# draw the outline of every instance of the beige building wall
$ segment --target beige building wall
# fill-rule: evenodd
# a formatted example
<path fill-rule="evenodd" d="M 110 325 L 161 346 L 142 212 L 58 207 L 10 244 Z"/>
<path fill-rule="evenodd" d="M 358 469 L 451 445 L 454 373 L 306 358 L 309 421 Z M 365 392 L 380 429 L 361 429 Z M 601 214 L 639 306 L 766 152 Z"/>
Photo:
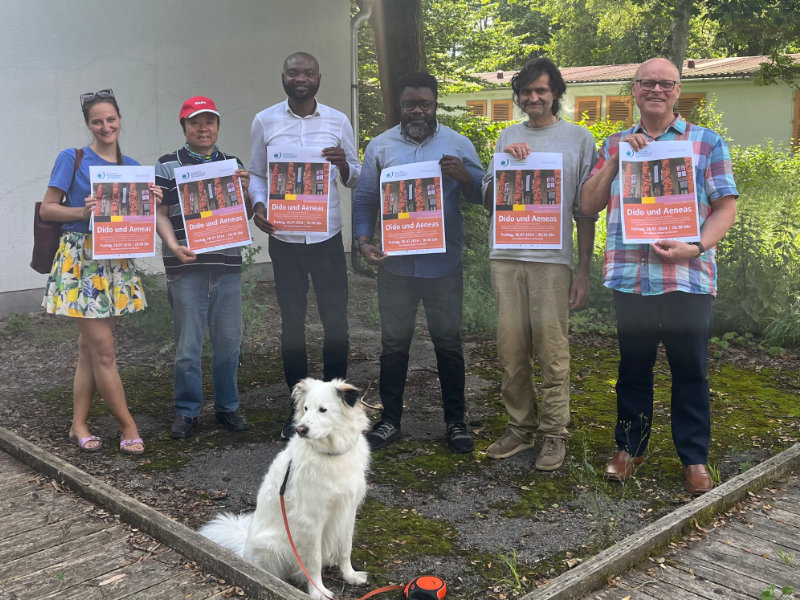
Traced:
<path fill-rule="evenodd" d="M 144 164 L 153 164 L 158 157 L 181 146 L 184 140 L 177 116 L 183 100 L 198 93 L 213 98 L 222 112 L 219 145 L 248 164 L 250 155 L 250 127 L 255 113 L 285 97 L 280 81 L 283 58 L 298 49 L 310 52 L 319 58 L 323 75 L 319 99 L 349 115 L 349 0 L 140 0 L 132 1 L 46 0 L 0 0 L 0 81 L 0 98 L 3 106 L 2 185 L 0 189 L 0 314 L 36 310 L 41 299 L 46 278 L 28 267 L 32 246 L 32 220 L 34 203 L 44 195 L 55 158 L 61 149 L 89 144 L 90 136 L 83 122 L 78 97 L 84 92 L 113 87 L 123 116 L 120 142 L 124 153 Z M 255 243 L 263 247 L 259 260 L 267 260 L 266 237 L 254 227 Z M 160 258 L 141 261 L 149 271 L 162 271 Z M 350 215 L 350 192 L 342 190 L 343 214 Z M 345 218 L 345 244 L 350 244 L 350 218 Z"/>

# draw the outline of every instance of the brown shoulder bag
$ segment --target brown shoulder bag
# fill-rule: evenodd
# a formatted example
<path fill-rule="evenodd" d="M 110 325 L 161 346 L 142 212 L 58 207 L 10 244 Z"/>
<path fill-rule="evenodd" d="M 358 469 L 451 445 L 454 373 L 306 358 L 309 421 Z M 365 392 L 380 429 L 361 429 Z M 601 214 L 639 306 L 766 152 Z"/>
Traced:
<path fill-rule="evenodd" d="M 62 222 L 53 221 L 45 221 L 40 218 L 41 201 L 35 203 L 34 226 L 34 242 L 30 266 L 40 274 L 50 274 L 54 259 L 59 246 Z M 70 188 L 74 180 L 76 173 L 83 159 L 84 152 L 82 148 L 76 148 L 75 153 L 75 161 Z M 63 204 L 67 194 L 63 195 L 61 203 Z"/>

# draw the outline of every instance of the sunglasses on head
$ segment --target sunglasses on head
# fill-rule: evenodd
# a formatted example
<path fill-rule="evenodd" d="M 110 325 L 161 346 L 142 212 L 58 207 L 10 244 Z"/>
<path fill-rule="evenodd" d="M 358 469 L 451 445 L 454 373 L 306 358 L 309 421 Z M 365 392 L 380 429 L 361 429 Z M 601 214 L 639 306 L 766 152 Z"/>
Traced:
<path fill-rule="evenodd" d="M 98 99 L 102 100 L 110 98 L 114 98 L 113 90 L 109 88 L 109 89 L 100 90 L 96 92 L 89 92 L 81 94 L 80 97 L 81 107 L 84 107 L 86 104 Z"/>

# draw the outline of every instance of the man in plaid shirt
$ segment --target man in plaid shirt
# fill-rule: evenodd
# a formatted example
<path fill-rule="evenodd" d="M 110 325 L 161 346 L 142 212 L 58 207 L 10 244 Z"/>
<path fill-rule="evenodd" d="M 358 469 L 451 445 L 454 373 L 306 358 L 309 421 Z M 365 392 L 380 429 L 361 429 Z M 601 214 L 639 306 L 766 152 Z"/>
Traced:
<path fill-rule="evenodd" d="M 616 451 L 604 470 L 607 478 L 624 482 L 645 457 L 653 416 L 653 370 L 659 343 L 664 344 L 672 375 L 671 418 L 673 440 L 684 468 L 687 491 L 698 496 L 714 487 L 706 466 L 710 441 L 710 403 L 706 366 L 713 299 L 716 294 L 715 246 L 735 221 L 737 190 L 734 182 L 729 152 L 724 140 L 711 130 L 689 123 L 673 111 L 681 90 L 678 69 L 666 59 L 658 58 L 641 63 L 636 73 L 631 93 L 642 115 L 638 125 L 609 137 L 602 146 L 597 164 L 585 180 L 581 195 L 581 211 L 587 215 L 607 208 L 607 246 L 605 254 L 604 285 L 613 290 L 620 354 L 617 393 Z M 690 243 L 674 240 L 661 240 L 653 244 L 624 244 L 622 234 L 618 146 L 620 141 L 628 142 L 636 152 L 653 141 L 687 140 L 692 142 L 695 162 L 694 182 L 701 228 L 701 241 Z"/>

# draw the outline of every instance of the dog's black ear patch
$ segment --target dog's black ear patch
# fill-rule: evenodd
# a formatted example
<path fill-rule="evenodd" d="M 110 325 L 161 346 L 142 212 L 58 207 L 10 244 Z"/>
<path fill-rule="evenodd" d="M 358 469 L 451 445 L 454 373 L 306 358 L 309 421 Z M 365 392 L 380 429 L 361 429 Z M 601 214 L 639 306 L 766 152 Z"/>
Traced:
<path fill-rule="evenodd" d="M 358 401 L 360 392 L 357 388 L 347 385 L 337 388 L 338 393 L 343 402 L 349 406 L 353 408 Z"/>

